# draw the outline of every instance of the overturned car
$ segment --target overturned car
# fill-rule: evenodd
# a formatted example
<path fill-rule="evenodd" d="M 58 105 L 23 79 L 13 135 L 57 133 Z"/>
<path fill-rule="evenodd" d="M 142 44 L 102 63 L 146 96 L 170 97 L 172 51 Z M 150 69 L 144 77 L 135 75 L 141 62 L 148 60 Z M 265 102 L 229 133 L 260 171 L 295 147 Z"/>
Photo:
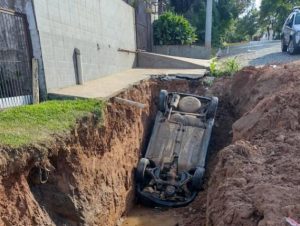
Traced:
<path fill-rule="evenodd" d="M 201 187 L 203 182 L 207 152 L 212 130 L 214 119 L 218 104 L 218 97 L 205 97 L 194 95 L 173 92 L 169 93 L 165 90 L 161 90 L 159 96 L 158 111 L 150 140 L 144 157 L 140 159 L 136 171 L 136 182 L 138 198 L 144 203 L 148 205 L 174 207 L 184 206 L 193 201 Z"/>

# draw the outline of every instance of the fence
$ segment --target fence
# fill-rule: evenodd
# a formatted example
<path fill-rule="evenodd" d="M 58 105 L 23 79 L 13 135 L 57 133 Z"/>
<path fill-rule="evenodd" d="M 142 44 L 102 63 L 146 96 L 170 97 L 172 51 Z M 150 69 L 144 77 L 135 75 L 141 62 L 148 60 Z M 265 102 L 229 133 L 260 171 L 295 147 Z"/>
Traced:
<path fill-rule="evenodd" d="M 31 53 L 31 47 L 29 39 L 29 35 L 27 21 L 25 15 L 9 10 L 0 8 L 0 109 L 10 107 L 23 105 L 32 103 L 32 84 L 31 61 L 32 56 Z"/>

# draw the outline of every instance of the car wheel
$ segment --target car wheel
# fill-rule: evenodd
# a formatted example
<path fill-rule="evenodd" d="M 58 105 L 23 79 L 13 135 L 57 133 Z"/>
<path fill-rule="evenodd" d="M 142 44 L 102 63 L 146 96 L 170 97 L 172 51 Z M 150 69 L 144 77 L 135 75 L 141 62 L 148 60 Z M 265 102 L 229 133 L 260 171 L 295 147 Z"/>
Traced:
<path fill-rule="evenodd" d="M 205 169 L 201 167 L 197 167 L 194 173 L 192 180 L 192 185 L 193 189 L 195 189 L 197 191 L 201 190 L 203 184 L 203 180 L 205 171 Z"/>
<path fill-rule="evenodd" d="M 141 158 L 138 164 L 136 171 L 136 179 L 138 182 L 142 182 L 144 181 L 146 168 L 150 165 L 150 161 L 149 160 L 145 158 Z"/>
<path fill-rule="evenodd" d="M 287 50 L 289 54 L 293 55 L 294 53 L 295 55 L 295 51 L 296 53 L 294 42 L 292 38 L 289 42 Z"/>
<path fill-rule="evenodd" d="M 287 50 L 288 46 L 286 45 L 285 44 L 283 38 L 281 41 L 281 48 L 282 52 L 287 52 Z"/>
<path fill-rule="evenodd" d="M 163 114 L 164 113 L 166 109 L 166 105 L 168 94 L 169 93 L 165 90 L 161 90 L 159 96 L 159 101 L 158 106 L 159 112 L 160 110 Z"/>
<path fill-rule="evenodd" d="M 208 107 L 206 117 L 207 119 L 214 118 L 217 110 L 218 104 L 218 98 L 216 97 L 212 97 L 212 99 Z"/>
<path fill-rule="evenodd" d="M 184 112 L 191 113 L 195 113 L 199 111 L 201 107 L 201 101 L 196 98 L 191 96 L 187 96 L 183 98 L 182 98 L 179 103 L 179 110 Z"/>

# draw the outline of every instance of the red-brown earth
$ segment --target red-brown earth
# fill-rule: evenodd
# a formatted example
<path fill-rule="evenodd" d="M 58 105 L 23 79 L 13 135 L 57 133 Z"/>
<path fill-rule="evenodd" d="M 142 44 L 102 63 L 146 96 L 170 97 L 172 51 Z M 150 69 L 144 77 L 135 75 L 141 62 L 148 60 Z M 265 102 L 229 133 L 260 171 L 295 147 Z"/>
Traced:
<path fill-rule="evenodd" d="M 181 218 L 179 222 L 186 225 L 198 225 L 219 226 L 228 225 L 237 226 L 245 225 L 274 226 L 285 225 L 284 218 L 288 216 L 300 221 L 300 81 L 300 62 L 287 65 L 269 66 L 261 68 L 246 67 L 234 76 L 218 79 L 212 87 L 205 88 L 201 81 L 165 81 L 155 80 L 145 81 L 120 94 L 119 96 L 146 104 L 146 108 L 142 109 L 116 103 L 112 100 L 107 106 L 101 127 L 93 115 L 79 120 L 69 136 L 57 138 L 55 143 L 34 145 L 17 149 L 0 147 L 0 225 L 92 225 L 115 226 L 121 216 L 125 216 L 134 204 L 134 168 L 147 143 L 156 110 L 155 104 L 160 88 L 185 92 L 215 95 L 219 97 L 220 103 L 212 138 L 204 189 L 190 206 L 176 210 L 176 216 Z M 48 183 L 41 185 L 34 185 L 28 176 L 36 164 L 41 162 L 52 169 Z"/>

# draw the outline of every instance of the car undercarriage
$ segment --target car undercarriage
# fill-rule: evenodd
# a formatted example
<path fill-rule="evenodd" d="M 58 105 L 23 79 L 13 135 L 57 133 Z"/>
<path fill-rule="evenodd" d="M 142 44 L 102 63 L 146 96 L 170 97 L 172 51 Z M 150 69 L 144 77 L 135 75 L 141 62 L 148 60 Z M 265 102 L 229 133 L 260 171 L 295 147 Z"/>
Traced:
<path fill-rule="evenodd" d="M 218 98 L 214 97 L 205 97 L 181 93 L 172 93 L 162 90 L 160 93 L 158 106 L 159 110 L 157 114 L 151 137 L 144 157 L 140 159 L 136 170 L 137 192 L 140 200 L 144 203 L 149 205 L 175 207 L 184 206 L 194 200 L 203 183 L 203 179 L 205 171 L 205 164 L 208 147 L 218 103 Z"/>

